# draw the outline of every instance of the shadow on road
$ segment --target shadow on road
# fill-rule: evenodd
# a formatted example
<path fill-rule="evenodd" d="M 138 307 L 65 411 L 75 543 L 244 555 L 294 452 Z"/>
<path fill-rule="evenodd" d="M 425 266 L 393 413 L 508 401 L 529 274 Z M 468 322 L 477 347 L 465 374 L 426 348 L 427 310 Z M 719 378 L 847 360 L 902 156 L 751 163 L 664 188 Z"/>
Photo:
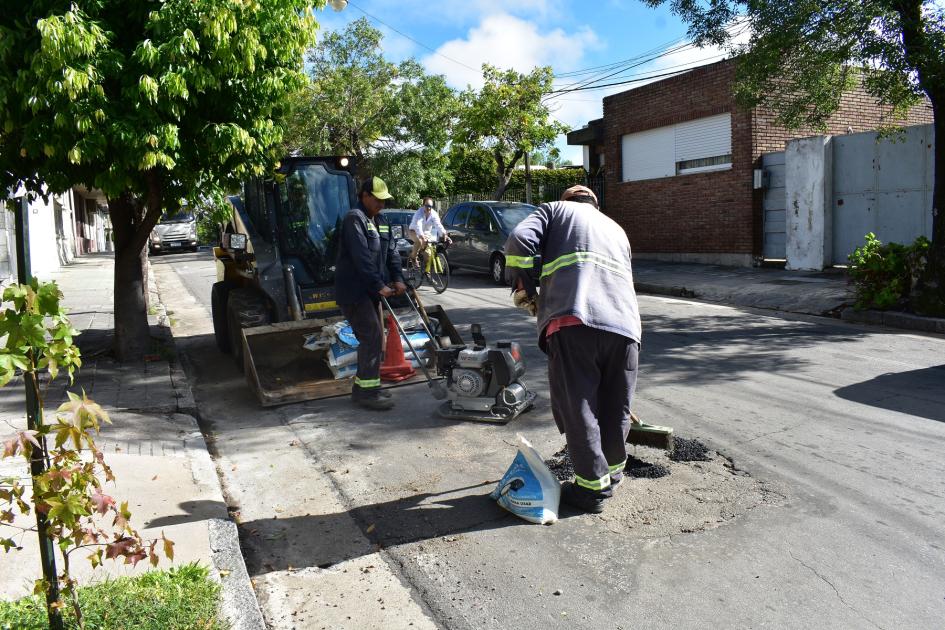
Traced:
<path fill-rule="evenodd" d="M 846 400 L 945 423 L 945 364 L 932 367 L 897 373 L 887 373 L 862 382 L 834 390 L 835 395 Z"/>
<path fill-rule="evenodd" d="M 536 527 L 500 508 L 488 495 L 496 481 L 485 482 L 440 493 L 422 493 L 390 501 L 355 507 L 346 512 L 301 517 L 262 519 L 240 523 L 249 575 L 257 575 L 272 571 L 310 567 L 326 568 L 335 564 L 373 553 L 382 548 L 440 538 L 458 537 L 467 533 L 519 526 Z M 564 512 L 561 517 L 574 516 L 574 512 Z"/>
<path fill-rule="evenodd" d="M 734 310 L 716 315 L 701 315 L 682 318 L 678 316 L 647 315 L 643 322 L 643 341 L 641 355 L 642 371 L 647 382 L 669 382 L 693 384 L 736 381 L 754 372 L 788 372 L 800 369 L 809 363 L 795 351 L 826 344 L 852 343 L 868 333 L 823 324 L 761 317 L 746 319 L 743 313 Z"/>

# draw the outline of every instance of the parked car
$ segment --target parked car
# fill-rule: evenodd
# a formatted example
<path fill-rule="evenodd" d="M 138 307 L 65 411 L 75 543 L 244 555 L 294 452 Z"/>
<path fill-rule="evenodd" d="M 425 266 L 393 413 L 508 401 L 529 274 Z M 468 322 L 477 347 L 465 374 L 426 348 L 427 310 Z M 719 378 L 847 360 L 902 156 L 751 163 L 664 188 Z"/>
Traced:
<path fill-rule="evenodd" d="M 489 273 L 496 284 L 505 284 L 505 243 L 512 230 L 538 207 L 528 204 L 516 202 L 484 201 L 480 202 L 464 202 L 451 207 L 444 216 L 443 224 L 453 242 L 448 251 L 449 264 L 453 270 L 460 268 Z"/>
<path fill-rule="evenodd" d="M 151 254 L 167 251 L 187 249 L 194 251 L 198 249 L 197 226 L 196 219 L 193 213 L 184 211 L 170 213 L 166 212 L 161 216 L 158 224 L 152 230 L 149 241 L 149 250 Z"/>

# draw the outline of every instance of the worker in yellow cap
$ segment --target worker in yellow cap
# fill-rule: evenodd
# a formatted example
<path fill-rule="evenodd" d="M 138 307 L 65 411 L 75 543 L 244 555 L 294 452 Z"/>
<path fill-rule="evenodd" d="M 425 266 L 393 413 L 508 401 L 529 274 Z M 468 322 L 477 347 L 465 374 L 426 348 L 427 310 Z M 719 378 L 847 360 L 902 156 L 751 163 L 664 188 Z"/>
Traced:
<path fill-rule="evenodd" d="M 383 328 L 379 306 L 381 298 L 401 294 L 407 290 L 403 281 L 400 257 L 386 219 L 381 213 L 387 200 L 392 198 L 385 183 L 379 177 L 371 177 L 364 182 L 359 191 L 359 202 L 345 217 L 342 224 L 335 274 L 335 288 L 336 300 L 359 342 L 357 353 L 358 368 L 352 390 L 352 399 L 358 405 L 375 410 L 385 410 L 393 407 L 393 399 L 388 392 L 381 390 L 380 371 L 383 342 Z"/>
<path fill-rule="evenodd" d="M 550 397 L 553 416 L 559 431 L 565 434 L 576 477 L 562 488 L 562 501 L 583 511 L 599 513 L 624 474 L 630 406 L 636 382 L 641 333 L 639 310 L 632 278 L 630 244 L 621 226 L 598 210 L 597 197 L 589 188 L 579 185 L 566 189 L 559 202 L 545 203 L 515 227 L 505 246 L 507 275 L 513 289 L 515 303 L 538 317 L 539 346 L 548 356 Z M 535 292 L 535 278 L 540 282 L 540 293 Z"/>

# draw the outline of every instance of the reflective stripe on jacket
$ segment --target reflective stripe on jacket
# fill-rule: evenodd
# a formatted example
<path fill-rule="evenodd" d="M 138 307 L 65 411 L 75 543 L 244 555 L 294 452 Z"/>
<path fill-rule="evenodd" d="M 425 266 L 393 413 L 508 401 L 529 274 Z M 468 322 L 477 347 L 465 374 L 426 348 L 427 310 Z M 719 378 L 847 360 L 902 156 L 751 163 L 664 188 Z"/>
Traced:
<path fill-rule="evenodd" d="M 516 226 L 505 245 L 507 274 L 514 284 L 520 278 L 527 287 L 532 278 L 535 256 L 541 257 L 538 317 L 539 344 L 544 348 L 545 330 L 551 319 L 570 315 L 578 318 L 587 326 L 616 333 L 639 342 L 642 336 L 639 312 L 632 275 L 630 246 L 625 232 L 617 223 L 589 204 L 569 201 L 544 204 Z"/>

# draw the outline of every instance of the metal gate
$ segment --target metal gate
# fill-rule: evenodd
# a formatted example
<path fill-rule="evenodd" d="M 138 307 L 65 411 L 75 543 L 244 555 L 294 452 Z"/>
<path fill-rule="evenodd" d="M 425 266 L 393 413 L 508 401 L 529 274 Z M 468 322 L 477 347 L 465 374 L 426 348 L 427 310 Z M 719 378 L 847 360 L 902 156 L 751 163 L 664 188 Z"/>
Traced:
<path fill-rule="evenodd" d="M 786 219 L 785 214 L 786 202 L 785 179 L 785 152 L 781 152 L 770 153 L 762 155 L 762 166 L 765 173 L 766 184 L 764 190 L 763 204 L 764 222 L 764 232 L 763 253 L 765 259 L 786 259 Z"/>
<path fill-rule="evenodd" d="M 879 138 L 872 132 L 834 136 L 831 143 L 833 152 L 833 264 L 845 264 L 852 251 L 862 245 L 866 232 L 873 232 L 883 242 L 911 243 L 918 235 L 931 236 L 932 227 L 933 155 L 934 133 L 931 125 L 909 127 L 889 138 Z"/>

